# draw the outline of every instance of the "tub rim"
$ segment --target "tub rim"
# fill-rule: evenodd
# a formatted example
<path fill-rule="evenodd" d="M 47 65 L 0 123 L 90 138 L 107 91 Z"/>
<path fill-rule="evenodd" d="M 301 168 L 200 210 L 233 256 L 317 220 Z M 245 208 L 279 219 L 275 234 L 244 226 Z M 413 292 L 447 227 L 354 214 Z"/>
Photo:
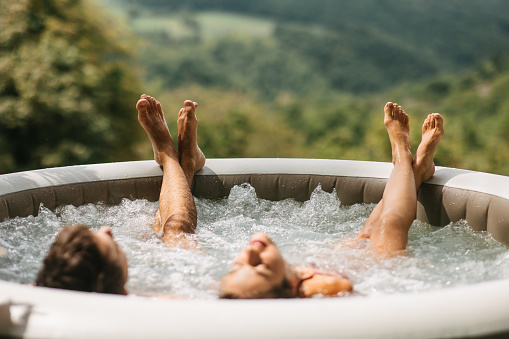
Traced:
<path fill-rule="evenodd" d="M 433 291 L 362 298 L 234 301 L 224 300 L 157 300 L 135 296 L 123 297 L 26 286 L 0 280 L 0 333 L 30 338 L 47 337 L 78 337 L 88 338 L 118 335 L 128 338 L 144 336 L 157 337 L 179 336 L 194 337 L 260 337 L 260 322 L 270 330 L 268 337 L 332 337 L 340 334 L 346 337 L 367 338 L 405 338 L 416 335 L 425 338 L 454 337 L 494 337 L 502 333 L 509 333 L 509 294 L 506 293 L 509 279 Z M 205 167 L 197 176 L 224 176 L 251 173 L 255 175 L 271 174 L 294 175 L 308 174 L 380 179 L 386 181 L 393 164 L 360 161 L 308 159 L 208 159 Z M 26 192 L 48 186 L 75 185 L 84 182 L 126 180 L 134 178 L 161 178 L 161 170 L 153 160 L 130 162 L 76 166 L 15 173 L 0 176 L 0 197 L 22 191 Z M 423 185 L 484 194 L 509 200 L 509 178 L 499 175 L 442 167 L 437 167 L 436 175 Z M 295 303 L 304 304 L 305 308 L 295 307 Z"/>

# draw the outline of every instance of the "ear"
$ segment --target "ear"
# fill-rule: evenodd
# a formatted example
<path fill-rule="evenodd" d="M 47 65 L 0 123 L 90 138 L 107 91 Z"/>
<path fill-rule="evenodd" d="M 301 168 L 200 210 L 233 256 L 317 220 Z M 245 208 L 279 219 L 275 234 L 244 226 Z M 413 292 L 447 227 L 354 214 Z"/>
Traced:
<path fill-rule="evenodd" d="M 105 276 L 104 272 L 102 272 L 98 274 L 97 279 L 95 283 L 95 287 L 93 290 L 93 292 L 102 293 L 104 293 L 104 280 Z"/>

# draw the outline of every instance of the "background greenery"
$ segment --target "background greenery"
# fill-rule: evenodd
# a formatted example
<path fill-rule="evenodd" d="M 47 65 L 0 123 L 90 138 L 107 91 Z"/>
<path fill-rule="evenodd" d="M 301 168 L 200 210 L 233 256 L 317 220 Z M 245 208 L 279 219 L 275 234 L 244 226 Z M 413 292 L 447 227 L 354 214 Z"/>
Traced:
<path fill-rule="evenodd" d="M 137 123 L 135 105 L 139 94 L 146 93 L 157 97 L 163 104 L 172 133 L 176 134 L 176 115 L 185 98 L 198 101 L 199 143 L 207 157 L 308 157 L 390 161 L 390 145 L 383 126 L 382 109 L 386 101 L 399 102 L 410 115 L 413 146 L 418 144 L 422 121 L 429 112 L 440 112 L 444 116 L 446 135 L 436 154 L 436 163 L 440 165 L 509 174 L 509 19 L 509 2 L 501 0 L 368 0 L 356 1 L 314 0 L 243 1 L 239 0 L 100 0 L 23 0 L 15 2 L 0 2 L 0 144 L 0 172 L 73 164 L 151 158 L 150 143 Z"/>

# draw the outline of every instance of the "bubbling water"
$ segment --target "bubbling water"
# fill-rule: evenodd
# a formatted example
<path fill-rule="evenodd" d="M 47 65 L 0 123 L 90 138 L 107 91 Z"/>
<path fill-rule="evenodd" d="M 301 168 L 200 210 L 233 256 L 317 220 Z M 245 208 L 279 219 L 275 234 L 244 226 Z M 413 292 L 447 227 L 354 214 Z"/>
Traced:
<path fill-rule="evenodd" d="M 346 273 L 354 283 L 355 296 L 367 296 L 422 291 L 476 283 L 482 281 L 509 278 L 509 251 L 485 232 L 475 232 L 464 222 L 452 223 L 444 227 L 436 227 L 415 221 L 410 230 L 408 248 L 404 255 L 381 260 L 369 250 L 360 246 L 337 246 L 356 236 L 375 205 L 364 203 L 342 208 L 335 192 L 329 193 L 317 188 L 308 201 L 302 203 L 291 200 L 273 202 L 257 198 L 254 188 L 247 183 L 233 188 L 228 198 L 219 200 L 195 199 L 198 212 L 198 226 L 195 235 L 191 235 L 198 247 L 193 250 L 167 247 L 163 244 L 161 235 L 151 229 L 158 203 L 144 200 L 131 201 L 126 199 L 119 205 L 90 204 L 77 207 L 64 205 L 53 212 L 41 205 L 38 217 L 14 218 L 0 223 L 0 246 L 6 248 L 7 254 L 0 258 L 0 279 L 22 283 L 32 283 L 46 253 L 58 232 L 64 225 L 82 223 L 97 231 L 102 225 L 109 225 L 118 243 L 124 248 L 129 264 L 129 277 L 127 288 L 131 293 L 142 295 L 169 295 L 188 298 L 216 298 L 220 277 L 228 272 L 233 260 L 239 251 L 245 247 L 254 232 L 265 232 L 276 242 L 287 261 L 295 266 L 316 266 L 323 270 L 334 270 Z"/>

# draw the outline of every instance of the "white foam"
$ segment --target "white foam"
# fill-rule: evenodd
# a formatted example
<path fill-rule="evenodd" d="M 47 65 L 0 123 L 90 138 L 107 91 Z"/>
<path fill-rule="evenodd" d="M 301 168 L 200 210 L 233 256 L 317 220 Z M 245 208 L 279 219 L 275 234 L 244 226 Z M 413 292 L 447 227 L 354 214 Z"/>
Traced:
<path fill-rule="evenodd" d="M 38 217 L 16 218 L 0 223 L 0 247 L 4 247 L 8 254 L 0 259 L 0 279 L 24 283 L 33 282 L 45 254 L 59 229 L 67 224 L 84 223 L 97 230 L 101 225 L 111 225 L 115 238 L 125 250 L 129 264 L 128 291 L 145 295 L 164 294 L 192 298 L 215 298 L 220 277 L 227 272 L 235 256 L 247 243 L 252 233 L 260 231 L 266 232 L 279 246 L 286 259 L 294 266 L 317 265 L 321 268 L 342 271 L 352 278 L 358 297 L 431 290 L 509 277 L 509 255 L 506 247 L 498 243 L 485 233 L 474 232 L 463 221 L 440 228 L 415 221 L 409 233 L 408 255 L 380 261 L 364 248 L 338 249 L 337 244 L 355 236 L 375 205 L 357 205 L 342 208 L 334 193 L 327 193 L 318 188 L 309 201 L 302 203 L 291 200 L 274 202 L 258 199 L 252 186 L 245 184 L 233 188 L 228 199 L 216 200 L 196 199 L 198 214 L 198 226 L 196 235 L 192 236 L 198 244 L 198 250 L 186 250 L 164 246 L 160 235 L 152 231 L 152 223 L 158 204 L 144 200 L 131 201 L 126 199 L 119 206 L 91 205 L 62 207 L 53 212 L 42 206 Z"/>

